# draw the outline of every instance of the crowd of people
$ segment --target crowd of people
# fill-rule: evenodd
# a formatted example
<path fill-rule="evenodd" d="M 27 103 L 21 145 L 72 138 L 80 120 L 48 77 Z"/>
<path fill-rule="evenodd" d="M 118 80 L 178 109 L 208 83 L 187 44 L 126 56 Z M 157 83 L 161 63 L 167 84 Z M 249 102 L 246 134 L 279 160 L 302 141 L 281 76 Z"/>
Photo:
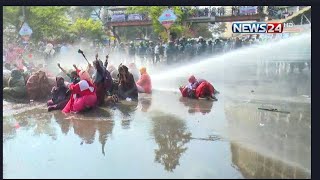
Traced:
<path fill-rule="evenodd" d="M 228 52 L 228 51 L 255 44 L 262 43 L 264 42 L 266 38 L 262 38 L 258 35 L 249 35 L 249 36 L 226 38 L 224 39 L 220 38 L 213 40 L 208 38 L 207 40 L 200 36 L 199 38 L 181 38 L 174 41 L 170 41 L 166 43 L 160 41 L 156 42 L 150 41 L 142 41 L 138 43 L 133 42 L 116 44 L 111 47 L 111 53 L 119 55 L 118 59 L 127 60 L 125 61 L 135 62 L 140 61 L 142 65 L 147 62 L 150 64 L 155 64 L 164 62 L 169 65 L 175 63 L 184 62 L 193 60 L 197 60 L 202 59 L 198 57 L 200 57 L 216 55 L 222 53 Z"/>
<path fill-rule="evenodd" d="M 92 66 L 89 62 L 86 70 L 80 70 L 75 64 L 73 70 L 65 70 L 58 62 L 57 67 L 62 71 L 55 77 L 49 73 L 51 71 L 42 67 L 33 67 L 30 64 L 26 63 L 23 68 L 14 67 L 9 63 L 5 63 L 5 70 L 10 74 L 6 85 L 4 82 L 4 88 L 3 95 L 5 99 L 14 100 L 26 98 L 32 101 L 45 100 L 51 95 L 51 99 L 47 103 L 49 111 L 54 110 L 61 110 L 65 113 L 78 112 L 98 106 L 104 105 L 106 95 L 108 101 L 118 102 L 119 99 L 132 100 L 138 100 L 138 92 L 143 93 L 151 93 L 152 89 L 151 80 L 146 68 L 142 67 L 139 72 L 134 63 L 128 66 L 120 64 L 117 70 L 113 65 L 108 65 L 108 55 L 104 63 L 96 56 L 96 60 L 92 62 Z"/>
<path fill-rule="evenodd" d="M 92 63 L 88 63 L 85 71 L 73 64 L 73 69 L 67 69 L 57 62 L 55 58 L 63 57 L 67 53 L 77 54 L 76 48 L 69 44 L 63 43 L 59 45 L 54 45 L 50 43 L 38 43 L 37 46 L 29 43 L 29 46 L 15 45 L 6 46 L 4 50 L 5 54 L 4 58 L 3 95 L 4 99 L 28 99 L 32 101 L 47 100 L 48 110 L 61 110 L 66 113 L 73 112 L 78 112 L 111 102 L 117 102 L 120 100 L 138 100 L 138 93 L 152 93 L 152 83 L 146 67 L 137 68 L 136 62 L 139 58 L 142 61 L 141 65 L 144 66 L 143 62 L 171 64 L 191 60 L 196 60 L 205 57 L 262 42 L 263 38 L 258 35 L 250 35 L 246 37 L 239 37 L 226 39 L 206 40 L 202 37 L 196 38 L 181 38 L 167 43 L 146 41 L 138 43 L 121 43 L 110 48 L 103 63 L 97 55 Z M 180 87 L 182 96 L 196 99 L 205 98 L 212 100 L 217 100 L 214 95 L 217 93 L 212 84 L 202 79 L 198 80 L 194 77 L 190 77 L 188 85 Z M 34 63 L 34 54 L 37 54 L 43 62 Z M 114 59 L 118 59 L 117 55 L 122 57 L 120 60 L 109 63 L 109 54 Z M 93 48 L 92 52 L 99 52 L 104 49 Z M 59 69 L 61 73 L 54 73 Z M 54 66 L 48 66 L 49 63 Z"/>
<path fill-rule="evenodd" d="M 282 34 L 245 35 L 228 38 L 206 39 L 202 37 L 194 38 L 178 38 L 172 41 L 165 42 L 160 39 L 152 41 L 148 40 L 142 40 L 136 41 L 107 44 L 99 44 L 95 45 L 86 41 L 84 45 L 68 43 L 58 43 L 54 44 L 49 42 L 45 43 L 41 42 L 34 44 L 31 43 L 25 46 L 20 44 L 12 44 L 4 46 L 4 60 L 13 67 L 24 68 L 26 67 L 26 62 L 28 62 L 30 67 L 34 68 L 38 66 L 47 66 L 53 63 L 54 67 L 57 62 L 54 60 L 61 59 L 67 56 L 71 62 L 71 64 L 78 62 L 73 60 L 78 58 L 76 51 L 83 48 L 87 55 L 92 56 L 96 53 L 106 55 L 110 54 L 113 58 L 113 63 L 117 64 L 129 62 L 137 63 L 139 60 L 143 65 L 150 64 L 156 64 L 160 63 L 169 64 L 194 60 L 198 60 L 202 59 L 201 57 L 216 55 L 220 53 L 224 53 L 236 49 L 249 46 L 255 44 L 259 44 L 267 42 L 271 40 L 281 39 L 291 37 L 287 32 Z M 69 56 L 71 53 L 72 57 Z"/>
<path fill-rule="evenodd" d="M 10 63 L 5 63 L 5 70 L 10 72 L 10 76 L 6 84 L 4 84 L 3 95 L 4 99 L 10 100 L 25 99 L 32 101 L 38 101 L 47 100 L 48 111 L 57 110 L 61 110 L 65 113 L 78 112 L 83 112 L 98 106 L 102 106 L 108 103 L 116 103 L 120 100 L 137 101 L 139 93 L 152 93 L 152 86 L 151 79 L 147 71 L 146 67 L 141 67 L 139 71 L 135 64 L 131 63 L 127 65 L 120 64 L 117 69 L 112 65 L 109 65 L 109 55 L 106 56 L 105 62 L 100 61 L 98 54 L 92 64 L 88 62 L 86 70 L 81 70 L 75 65 L 73 65 L 74 70 L 65 70 L 59 62 L 57 66 L 62 72 L 55 76 L 50 75 L 49 70 L 41 67 L 33 67 L 29 64 L 25 63 L 23 68 L 16 67 L 12 67 Z M 182 89 L 180 88 L 183 97 L 196 98 L 194 99 L 206 98 L 210 100 L 218 100 L 213 96 L 216 92 L 211 84 L 204 80 L 196 80 L 193 75 L 189 80 L 189 84 Z"/>

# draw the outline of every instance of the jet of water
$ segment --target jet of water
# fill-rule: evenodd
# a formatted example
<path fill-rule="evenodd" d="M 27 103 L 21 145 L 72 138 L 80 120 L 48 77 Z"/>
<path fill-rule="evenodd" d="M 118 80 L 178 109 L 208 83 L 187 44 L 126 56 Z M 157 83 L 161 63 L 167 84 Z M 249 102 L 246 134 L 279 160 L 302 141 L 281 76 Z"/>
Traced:
<path fill-rule="evenodd" d="M 256 45 L 239 49 L 217 56 L 211 56 L 200 61 L 187 65 L 180 64 L 182 66 L 151 75 L 154 89 L 178 89 L 179 85 L 186 84 L 189 76 L 194 75 L 199 78 L 203 78 L 214 83 L 217 82 L 223 82 L 232 79 L 235 81 L 245 79 L 248 74 L 252 73 L 249 68 L 265 62 L 277 61 L 280 62 L 292 62 L 307 61 L 311 60 L 311 31 L 297 36 L 295 36 L 275 42 L 269 42 L 266 44 Z M 257 69 L 253 72 L 256 73 Z"/>

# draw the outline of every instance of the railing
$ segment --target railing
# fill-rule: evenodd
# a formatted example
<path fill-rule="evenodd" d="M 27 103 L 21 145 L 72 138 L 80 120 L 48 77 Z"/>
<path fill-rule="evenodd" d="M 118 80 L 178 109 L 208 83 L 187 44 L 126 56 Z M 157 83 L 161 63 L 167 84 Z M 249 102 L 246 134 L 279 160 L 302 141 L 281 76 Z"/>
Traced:
<path fill-rule="evenodd" d="M 286 12 L 279 15 L 278 12 L 281 9 L 275 6 L 257 6 L 256 11 L 251 11 L 251 13 L 248 13 L 240 12 L 240 6 L 227 6 L 225 7 L 220 7 L 216 8 L 216 7 L 202 9 L 198 9 L 193 12 L 194 13 L 187 15 L 188 19 L 208 18 L 215 17 L 226 17 L 239 16 L 237 17 L 244 16 L 253 15 L 266 14 L 272 19 L 283 19 L 288 17 L 292 15 L 294 13 L 290 13 Z M 144 14 L 137 14 L 141 16 L 141 18 L 139 19 L 128 19 L 129 14 L 117 14 L 120 15 L 124 15 L 125 17 L 118 19 L 112 19 L 112 16 L 108 17 L 108 22 L 132 22 L 147 21 L 151 21 L 151 20 L 147 15 L 147 13 Z M 309 6 L 302 6 L 298 8 L 300 10 L 307 7 Z"/>
<path fill-rule="evenodd" d="M 215 7 L 196 10 L 197 11 L 189 16 L 190 18 L 201 17 L 215 17 L 230 16 L 234 16 L 251 15 L 260 14 L 265 13 L 265 9 L 267 9 L 263 6 L 258 6 L 255 13 L 240 13 L 240 6 L 227 6 L 225 7 L 221 7 L 215 8 Z"/>
<path fill-rule="evenodd" d="M 275 19 L 282 19 L 287 17 L 293 14 L 294 13 L 287 13 L 283 12 L 282 15 L 278 15 L 278 11 L 282 9 L 276 6 L 257 6 L 256 11 L 257 12 L 249 13 L 241 13 L 240 11 L 240 7 L 242 6 L 228 6 L 222 7 L 224 6 L 220 7 L 214 7 L 202 9 L 195 9 L 193 13 L 188 15 L 188 18 L 212 17 L 227 16 L 238 16 L 247 15 L 264 14 L 268 14 L 271 18 Z M 299 10 L 300 10 L 309 6 L 299 6 Z M 148 19 L 142 19 L 141 21 L 151 20 L 147 16 L 146 18 Z M 111 22 L 121 22 L 119 21 L 108 21 Z M 128 21 L 126 17 L 126 20 L 122 20 L 124 21 Z M 128 15 L 129 14 L 125 15 L 128 16 Z"/>
<path fill-rule="evenodd" d="M 106 19 L 108 19 L 108 22 L 128 22 L 143 21 L 148 21 L 152 20 L 147 16 L 149 15 L 143 14 L 115 14 L 111 16 L 110 16 Z M 129 16 L 131 15 L 138 15 L 138 17 L 133 19 L 130 19 Z M 115 17 L 117 15 L 124 16 L 124 18 L 117 18 L 119 19 L 115 18 L 114 19 L 111 17 Z"/>

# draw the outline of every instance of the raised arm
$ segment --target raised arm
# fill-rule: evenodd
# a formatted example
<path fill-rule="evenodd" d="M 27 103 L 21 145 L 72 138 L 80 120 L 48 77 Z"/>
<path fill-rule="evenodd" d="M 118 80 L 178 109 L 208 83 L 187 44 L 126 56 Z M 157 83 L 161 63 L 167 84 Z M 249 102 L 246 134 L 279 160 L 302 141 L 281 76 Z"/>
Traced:
<path fill-rule="evenodd" d="M 65 73 L 66 74 L 68 74 L 66 70 L 63 69 L 60 65 L 60 63 L 57 64 L 61 71 Z"/>
<path fill-rule="evenodd" d="M 91 67 L 91 64 L 89 62 L 88 65 L 86 69 L 86 70 L 88 73 Z"/>
<path fill-rule="evenodd" d="M 74 63 L 73 66 L 75 69 L 78 74 L 81 70 L 77 68 L 77 67 Z"/>
<path fill-rule="evenodd" d="M 105 61 L 104 65 L 107 69 L 108 63 L 108 61 L 109 55 L 107 55 Z"/>

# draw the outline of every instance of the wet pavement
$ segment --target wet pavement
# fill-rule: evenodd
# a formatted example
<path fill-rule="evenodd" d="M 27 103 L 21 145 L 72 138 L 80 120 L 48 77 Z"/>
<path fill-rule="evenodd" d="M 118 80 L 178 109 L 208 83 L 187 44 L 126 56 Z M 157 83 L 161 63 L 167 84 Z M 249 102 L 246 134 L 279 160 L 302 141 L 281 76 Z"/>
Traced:
<path fill-rule="evenodd" d="M 197 76 L 207 77 L 222 94 L 217 95 L 218 101 L 196 100 L 181 98 L 175 88 L 187 80 L 179 78 L 187 75 L 182 74 L 171 82 L 167 77 L 163 77 L 169 85 L 161 89 L 161 79 L 155 80 L 155 89 L 152 95 L 140 94 L 138 102 L 122 102 L 114 106 L 99 108 L 83 114 L 75 114 L 65 115 L 58 111 L 52 112 L 47 112 L 45 103 L 17 104 L 4 102 L 3 109 L 4 116 L 3 125 L 3 168 L 4 178 L 311 178 L 311 73 L 306 66 L 300 73 L 296 68 L 295 72 L 280 72 L 281 68 L 291 63 L 273 64 L 268 68 L 264 65 L 245 65 L 221 69 L 219 63 L 215 62 L 215 72 L 209 76 L 199 72 Z M 280 112 L 262 110 L 258 108 L 276 109 Z M 229 67 L 225 61 L 222 66 Z M 202 66 L 208 66 L 205 62 Z"/>
<path fill-rule="evenodd" d="M 151 95 L 141 95 L 138 103 L 130 102 L 123 102 L 115 107 L 100 108 L 85 114 L 75 114 L 66 116 L 58 111 L 48 113 L 44 104 L 33 103 L 33 105 L 17 105 L 17 114 L 4 110 L 4 120 L 3 124 L 4 136 L 4 178 L 146 178 L 269 178 L 308 178 L 311 174 L 311 165 L 310 104 L 304 103 L 282 106 L 278 104 L 277 108 L 295 112 L 288 115 L 275 112 L 260 111 L 256 108 L 267 105 L 253 103 L 240 103 L 218 94 L 219 101 L 215 102 L 191 100 L 180 97 L 178 93 L 156 91 Z M 4 109 L 12 105 L 8 103 L 4 105 Z"/>

